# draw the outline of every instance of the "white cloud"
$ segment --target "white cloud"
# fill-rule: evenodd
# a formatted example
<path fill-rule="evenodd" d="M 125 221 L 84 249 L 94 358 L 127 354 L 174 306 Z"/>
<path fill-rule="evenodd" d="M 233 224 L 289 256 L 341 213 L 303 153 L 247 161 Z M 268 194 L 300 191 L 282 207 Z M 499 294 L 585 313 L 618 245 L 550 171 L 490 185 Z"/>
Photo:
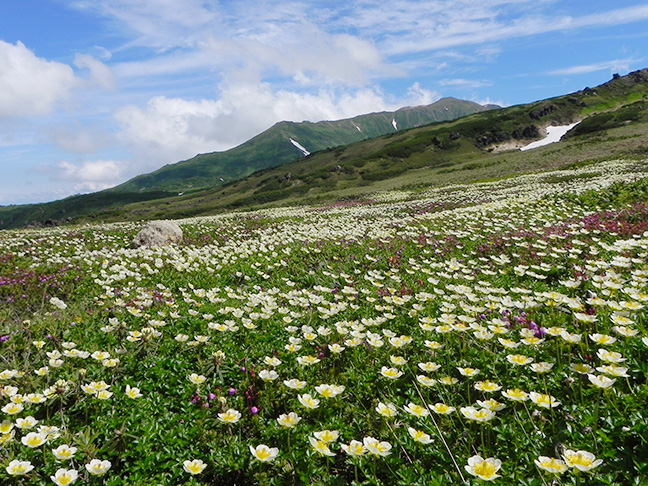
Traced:
<path fill-rule="evenodd" d="M 107 90 L 114 90 L 116 87 L 116 79 L 110 68 L 103 63 L 92 56 L 87 54 L 76 54 L 74 61 L 75 66 L 80 69 L 87 69 L 89 72 L 88 82 L 92 85 L 96 85 Z"/>
<path fill-rule="evenodd" d="M 640 61 L 639 59 L 616 59 L 618 60 L 605 61 L 603 62 L 590 64 L 573 66 L 567 68 L 550 71 L 548 74 L 553 75 L 574 75 L 585 74 L 593 72 L 609 70 L 611 72 L 625 72 L 629 71 L 631 65 Z"/>
<path fill-rule="evenodd" d="M 467 88 L 479 88 L 483 87 L 492 86 L 491 82 L 472 79 L 454 78 L 456 79 L 444 79 L 439 81 L 439 85 L 444 86 L 456 87 Z"/>
<path fill-rule="evenodd" d="M 80 192 L 96 191 L 108 188 L 120 183 L 125 172 L 126 166 L 124 162 L 109 160 L 97 160 L 95 161 L 87 161 L 77 164 L 66 161 L 59 162 L 57 166 L 57 178 L 74 183 L 74 190 Z"/>
<path fill-rule="evenodd" d="M 410 106 L 427 105 L 433 103 L 441 98 L 441 94 L 435 91 L 429 90 L 422 88 L 418 82 L 415 83 L 409 88 L 407 93 L 410 100 Z"/>
<path fill-rule="evenodd" d="M 85 125 L 77 121 L 68 122 L 62 121 L 53 124 L 43 131 L 46 140 L 53 142 L 58 147 L 66 152 L 79 153 L 91 153 L 104 148 L 111 142 L 109 135 L 104 132 L 104 127 L 91 124 Z"/>
<path fill-rule="evenodd" d="M 391 2 L 387 13 L 383 3 L 366 0 L 363 4 L 363 10 L 357 13 L 360 17 L 357 22 L 364 35 L 371 38 L 371 31 L 383 33 L 378 43 L 382 53 L 392 56 L 472 45 L 477 45 L 560 31 L 571 32 L 579 29 L 610 26 L 636 22 L 648 19 L 648 6 L 644 5 L 615 9 L 578 16 L 555 14 L 551 3 L 558 3 L 554 1 L 540 3 L 531 0 L 505 1 L 441 0 L 424 4 L 403 0 Z"/>
<path fill-rule="evenodd" d="M 208 127 L 212 125 L 214 120 L 223 113 L 220 103 L 208 100 L 195 101 L 159 96 L 151 98 L 144 109 L 134 106 L 129 106 L 119 109 L 115 116 L 121 128 L 120 137 L 123 141 L 135 148 L 140 153 L 149 153 L 152 158 L 162 157 L 162 162 L 168 162 L 191 155 L 197 152 L 213 150 L 213 144 L 218 138 L 218 133 L 210 134 Z"/>
<path fill-rule="evenodd" d="M 315 121 L 347 118 L 370 112 L 396 109 L 403 104 L 386 102 L 383 95 L 377 89 L 367 88 L 351 90 L 321 89 L 316 94 L 282 90 L 274 91 L 268 83 L 234 83 L 224 85 L 218 100 L 205 100 L 195 101 L 178 98 L 154 97 L 144 107 L 130 106 L 121 109 L 115 114 L 120 127 L 120 139 L 134 149 L 142 160 L 155 161 L 157 166 L 191 157 L 197 153 L 226 150 L 244 142 L 282 120 L 299 121 Z M 409 100 L 425 100 L 434 98 L 436 94 L 418 87 L 412 89 Z"/>
<path fill-rule="evenodd" d="M 6 168 L 37 163 L 55 170 L 62 188 L 65 181 L 79 190 L 102 188 L 202 152 L 227 149 L 245 141 L 281 120 L 314 121 L 346 118 L 365 113 L 431 103 L 442 95 L 434 89 L 468 93 L 474 97 L 485 97 L 483 90 L 492 78 L 504 86 L 521 71 L 529 72 L 541 65 L 516 56 L 539 49 L 533 34 L 555 33 L 538 37 L 540 44 L 555 46 L 559 38 L 585 33 L 571 52 L 600 42 L 595 27 L 637 23 L 648 18 L 648 5 L 624 8 L 617 4 L 644 3 L 638 0 L 610 3 L 599 0 L 588 6 L 556 0 L 390 0 L 358 0 L 354 2 L 297 0 L 261 0 L 257 2 L 206 0 L 56 0 L 60 7 L 84 10 L 97 33 L 91 40 L 79 35 L 73 52 L 67 39 L 56 59 L 79 52 L 67 65 L 37 57 L 34 52 L 54 52 L 56 42 L 41 50 L 0 41 L 0 146 L 15 151 L 0 161 Z M 591 62 L 549 72 L 562 76 L 606 70 L 622 72 L 641 60 L 631 59 L 596 62 L 617 56 L 640 57 L 639 48 L 628 42 L 629 51 L 591 52 Z M 577 64 L 564 53 L 551 61 L 562 66 Z M 37 162 L 29 155 L 13 156 L 26 148 L 39 155 Z M 490 95 L 499 100 L 502 88 L 494 87 Z M 511 46 L 522 39 L 524 44 L 511 53 Z M 53 174 L 42 174 L 44 188 Z M 86 163 L 71 154 L 84 154 Z M 486 66 L 496 60 L 499 66 Z M 115 161 L 129 158 L 129 163 Z"/>
<path fill-rule="evenodd" d="M 38 116 L 50 113 L 58 102 L 68 97 L 74 88 L 79 85 L 79 80 L 69 66 L 58 62 L 47 61 L 34 55 L 24 44 L 18 41 L 15 45 L 0 40 L 0 117 L 13 117 Z"/>
<path fill-rule="evenodd" d="M 150 47 L 163 50 L 194 45 L 200 38 L 206 25 L 218 27 L 219 20 L 218 9 L 218 2 L 214 0 L 76 0 L 71 5 L 72 7 L 93 12 L 114 20 L 132 40 L 129 44 Z"/>

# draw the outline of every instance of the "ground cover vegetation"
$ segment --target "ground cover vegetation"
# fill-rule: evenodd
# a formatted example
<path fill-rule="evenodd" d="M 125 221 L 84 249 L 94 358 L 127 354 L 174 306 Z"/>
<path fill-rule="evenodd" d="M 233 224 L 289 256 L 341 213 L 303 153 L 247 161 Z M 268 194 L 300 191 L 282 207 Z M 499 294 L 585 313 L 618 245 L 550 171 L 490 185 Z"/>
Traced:
<path fill-rule="evenodd" d="M 217 484 L 428 485 L 499 483 L 529 485 L 640 485 L 648 481 L 648 382 L 648 287 L 648 221 L 646 160 L 628 159 L 575 165 L 570 168 L 479 183 L 376 193 L 366 199 L 316 206 L 286 207 L 181 220 L 186 239 L 181 245 L 149 249 L 129 249 L 138 222 L 4 231 L 0 236 L 0 483 L 17 485 L 82 484 L 213 485 Z"/>

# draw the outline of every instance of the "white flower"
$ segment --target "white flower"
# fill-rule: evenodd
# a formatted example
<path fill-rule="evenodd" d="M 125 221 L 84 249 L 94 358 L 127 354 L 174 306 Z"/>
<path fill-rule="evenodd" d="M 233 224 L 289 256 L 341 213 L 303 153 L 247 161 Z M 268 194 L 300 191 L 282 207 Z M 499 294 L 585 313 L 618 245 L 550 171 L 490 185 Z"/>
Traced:
<path fill-rule="evenodd" d="M 14 476 L 25 475 L 35 468 L 30 461 L 28 461 L 12 460 L 9 464 L 5 469 L 9 475 Z"/>
<path fill-rule="evenodd" d="M 24 429 L 30 429 L 34 427 L 38 422 L 33 416 L 26 416 L 28 417 L 21 418 L 17 418 L 15 424 L 17 428 Z"/>
<path fill-rule="evenodd" d="M 345 387 L 342 385 L 338 385 L 322 384 L 315 387 L 315 390 L 322 396 L 326 398 L 331 398 L 335 397 L 345 391 Z"/>
<path fill-rule="evenodd" d="M 433 441 L 429 434 L 411 427 L 408 427 L 408 432 L 411 438 L 417 442 L 424 444 L 428 444 Z"/>
<path fill-rule="evenodd" d="M 277 456 L 279 452 L 278 448 L 271 448 L 263 444 L 261 444 L 255 447 L 249 446 L 249 449 L 254 459 L 255 459 L 261 462 L 270 462 L 274 460 Z"/>
<path fill-rule="evenodd" d="M 191 373 L 188 378 L 190 382 L 194 384 L 199 385 L 205 382 L 207 378 L 203 375 L 198 374 L 194 373 Z"/>
<path fill-rule="evenodd" d="M 484 408 L 478 409 L 472 406 L 465 407 L 461 407 L 460 411 L 464 417 L 477 422 L 486 422 L 492 420 L 496 415 L 494 411 Z"/>
<path fill-rule="evenodd" d="M 420 362 L 419 364 L 418 362 L 418 367 L 423 371 L 428 372 L 432 372 L 437 371 L 440 367 L 441 366 L 437 363 L 431 362 Z"/>
<path fill-rule="evenodd" d="M 534 392 L 530 392 L 529 397 L 533 403 L 541 407 L 546 408 L 554 408 L 560 405 L 561 402 L 557 400 L 551 395 Z"/>
<path fill-rule="evenodd" d="M 30 448 L 35 448 L 41 446 L 47 442 L 47 435 L 43 433 L 37 432 L 31 432 L 21 438 L 21 442 L 26 446 Z"/>
<path fill-rule="evenodd" d="M 275 370 L 268 370 L 264 369 L 259 372 L 259 376 L 262 380 L 267 382 L 276 380 L 277 379 L 279 375 L 278 374 Z"/>
<path fill-rule="evenodd" d="M 89 463 L 85 464 L 85 467 L 88 472 L 93 475 L 103 475 L 109 470 L 111 466 L 111 462 L 107 460 L 93 459 Z"/>
<path fill-rule="evenodd" d="M 309 437 L 309 441 L 314 450 L 318 453 L 322 455 L 329 456 L 336 456 L 330 449 L 327 443 L 314 437 Z"/>
<path fill-rule="evenodd" d="M 51 480 L 58 486 L 65 486 L 73 483 L 78 477 L 78 473 L 75 469 L 71 469 L 59 468 L 54 475 L 55 476 L 50 476 Z"/>
<path fill-rule="evenodd" d="M 218 414 L 218 420 L 225 423 L 235 423 L 239 421 L 241 417 L 241 413 L 234 409 L 229 409 L 225 412 Z"/>
<path fill-rule="evenodd" d="M 401 376 L 404 373 L 396 368 L 383 366 L 381 369 L 381 375 L 387 378 L 391 379 L 395 379 Z"/>
<path fill-rule="evenodd" d="M 321 441 L 322 441 L 328 444 L 337 440 L 339 436 L 339 432 L 336 430 L 325 430 L 321 431 L 313 432 L 314 437 Z"/>
<path fill-rule="evenodd" d="M 352 440 L 349 444 L 342 444 L 341 449 L 348 455 L 352 457 L 357 457 L 363 455 L 366 451 L 364 445 L 360 442 L 356 440 Z"/>
<path fill-rule="evenodd" d="M 483 480 L 489 481 L 500 477 L 497 473 L 501 466 L 501 460 L 492 458 L 483 459 L 480 455 L 475 455 L 468 459 L 468 463 L 465 467 L 466 471 L 471 474 L 478 477 Z"/>
<path fill-rule="evenodd" d="M 410 402 L 408 405 L 403 407 L 406 412 L 417 417 L 425 417 L 429 415 L 429 413 L 427 409 L 423 406 Z"/>
<path fill-rule="evenodd" d="M 289 380 L 284 380 L 284 385 L 291 389 L 300 390 L 304 388 L 307 384 L 307 382 L 296 379 L 291 379 Z"/>
<path fill-rule="evenodd" d="M 291 412 L 287 414 L 281 414 L 277 419 L 278 424 L 285 428 L 291 428 L 297 425 L 301 421 L 301 417 L 299 417 L 295 412 Z"/>
<path fill-rule="evenodd" d="M 50 304 L 51 304 L 61 310 L 63 310 L 67 308 L 67 304 L 63 301 L 60 299 L 56 297 L 52 297 L 50 300 Z"/>
<path fill-rule="evenodd" d="M 319 407 L 320 401 L 319 399 L 313 398 L 310 394 L 306 394 L 298 395 L 298 399 L 301 404 L 305 407 L 311 409 L 315 409 Z"/>
<path fill-rule="evenodd" d="M 541 362 L 536 362 L 538 363 L 534 363 L 530 364 L 530 367 L 534 372 L 539 373 L 548 373 L 553 368 L 554 364 L 555 363 Z"/>
<path fill-rule="evenodd" d="M 599 348 L 597 352 L 598 357 L 603 361 L 614 363 L 622 362 L 626 360 L 621 354 L 617 352 L 611 351 L 601 348 Z"/>
<path fill-rule="evenodd" d="M 143 396 L 139 388 L 135 387 L 131 387 L 130 385 L 126 385 L 126 388 L 125 393 L 129 398 L 134 399 L 138 398 Z"/>
<path fill-rule="evenodd" d="M 202 460 L 198 459 L 191 460 L 185 460 L 183 463 L 183 469 L 187 472 L 192 475 L 196 475 L 201 473 L 205 469 L 206 465 Z"/>
<path fill-rule="evenodd" d="M 533 461 L 536 465 L 536 466 L 550 473 L 555 474 L 561 474 L 567 470 L 567 464 L 562 460 L 545 456 L 541 456 L 537 459 Z"/>
<path fill-rule="evenodd" d="M 615 383 L 616 379 L 612 379 L 604 375 L 600 375 L 588 374 L 588 378 L 591 383 L 595 386 L 599 388 L 610 388 Z"/>
<path fill-rule="evenodd" d="M 55 449 L 52 449 L 52 453 L 56 459 L 61 461 L 66 460 L 72 459 L 77 451 L 77 448 L 66 444 L 62 444 Z"/>
<path fill-rule="evenodd" d="M 387 417 L 394 417 L 397 413 L 396 407 L 393 404 L 389 403 L 385 404 L 381 402 L 379 402 L 375 409 L 380 415 Z"/>
<path fill-rule="evenodd" d="M 274 367 L 281 365 L 282 361 L 279 359 L 275 357 L 270 357 L 266 356 L 264 359 L 264 363 L 269 366 Z"/>
<path fill-rule="evenodd" d="M 391 454 L 391 444 L 385 441 L 380 441 L 370 436 L 368 436 L 363 439 L 363 444 L 367 452 L 371 454 L 384 457 Z"/>
<path fill-rule="evenodd" d="M 581 450 L 575 451 L 568 449 L 563 452 L 563 457 L 567 466 L 576 468 L 581 471 L 588 471 L 599 465 L 603 462 L 601 459 L 595 459 L 595 455 L 590 452 Z"/>

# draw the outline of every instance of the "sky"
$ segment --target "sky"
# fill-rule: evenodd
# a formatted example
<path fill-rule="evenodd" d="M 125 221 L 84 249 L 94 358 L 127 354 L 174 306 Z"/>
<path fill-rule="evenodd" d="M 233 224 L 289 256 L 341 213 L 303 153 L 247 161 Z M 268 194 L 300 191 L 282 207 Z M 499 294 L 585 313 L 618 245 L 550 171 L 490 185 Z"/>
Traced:
<path fill-rule="evenodd" d="M 317 122 L 431 103 L 445 96 L 507 106 L 558 96 L 606 82 L 616 73 L 623 75 L 648 66 L 648 2 L 635 0 L 344 0 L 0 0 L 0 205 L 44 202 L 115 186 L 133 177 L 206 152 L 223 151 L 240 144 L 283 120 Z"/>

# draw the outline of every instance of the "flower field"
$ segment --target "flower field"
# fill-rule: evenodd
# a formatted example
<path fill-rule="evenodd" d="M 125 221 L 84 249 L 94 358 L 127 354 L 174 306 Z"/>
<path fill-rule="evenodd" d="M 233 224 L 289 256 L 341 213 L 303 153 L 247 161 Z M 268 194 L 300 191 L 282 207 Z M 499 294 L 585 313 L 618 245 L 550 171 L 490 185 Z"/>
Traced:
<path fill-rule="evenodd" d="M 181 245 L 148 249 L 128 248 L 140 225 L 130 223 L 0 232 L 0 483 L 21 485 L 338 484 L 432 485 L 493 483 L 531 485 L 639 485 L 648 482 L 648 318 L 648 219 L 646 161 L 595 162 L 581 168 L 415 192 L 391 192 L 323 207 L 267 209 L 179 221 L 186 237 Z"/>

